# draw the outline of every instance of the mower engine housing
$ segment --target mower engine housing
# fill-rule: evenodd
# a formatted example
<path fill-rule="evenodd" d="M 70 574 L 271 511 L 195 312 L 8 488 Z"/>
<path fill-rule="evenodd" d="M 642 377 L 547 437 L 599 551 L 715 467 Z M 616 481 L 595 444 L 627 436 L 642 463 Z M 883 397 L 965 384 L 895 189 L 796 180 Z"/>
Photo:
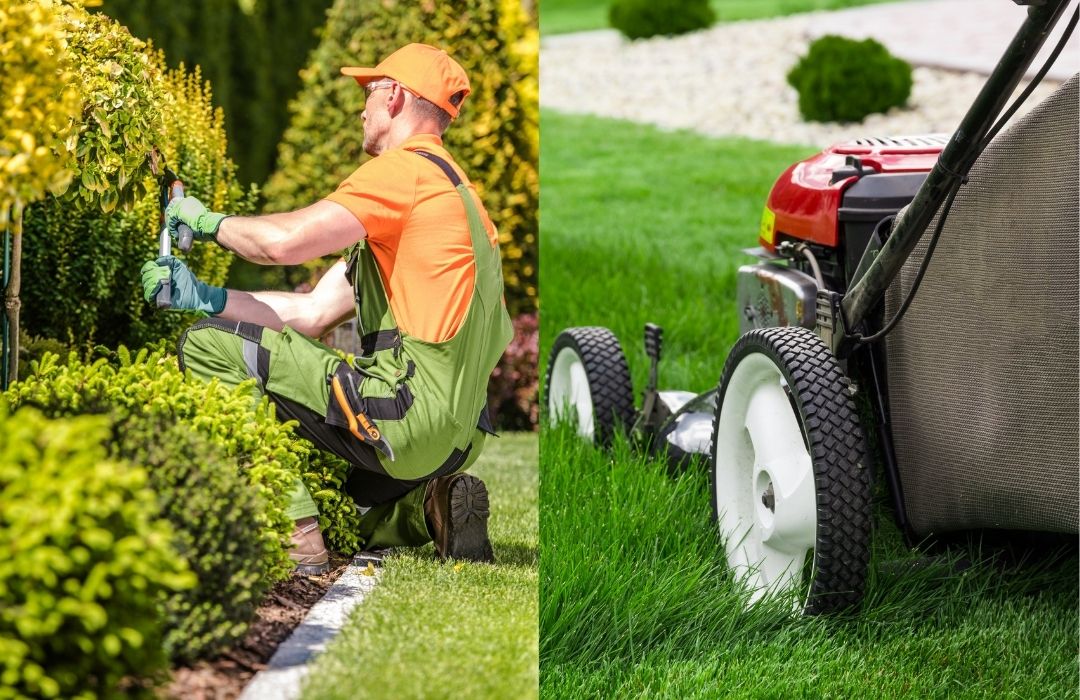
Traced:
<path fill-rule="evenodd" d="M 738 278 L 738 299 L 742 333 L 753 328 L 793 325 L 813 328 L 816 284 L 808 262 L 800 257 L 785 266 L 777 253 L 777 246 L 786 241 L 806 244 L 818 261 L 826 288 L 844 293 L 878 224 L 910 203 L 949 139 L 944 133 L 913 136 L 859 139 L 833 146 L 788 168 L 776 181 L 767 200 L 759 232 L 760 249 L 753 252 L 764 262 L 740 268 Z"/>

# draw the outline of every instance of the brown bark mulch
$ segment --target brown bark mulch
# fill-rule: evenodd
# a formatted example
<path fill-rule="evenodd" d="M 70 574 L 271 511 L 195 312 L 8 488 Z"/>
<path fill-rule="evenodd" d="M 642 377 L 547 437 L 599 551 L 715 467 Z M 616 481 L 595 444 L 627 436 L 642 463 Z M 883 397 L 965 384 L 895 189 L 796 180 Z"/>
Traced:
<path fill-rule="evenodd" d="M 274 585 L 259 607 L 246 635 L 241 641 L 212 660 L 199 662 L 189 667 L 173 668 L 171 682 L 163 688 L 161 696 L 173 700 L 232 700 L 240 695 L 244 687 L 256 673 L 262 670 L 277 648 L 303 620 L 309 610 L 340 576 L 352 558 L 330 553 L 330 571 L 325 575 L 313 577 L 293 576 Z"/>

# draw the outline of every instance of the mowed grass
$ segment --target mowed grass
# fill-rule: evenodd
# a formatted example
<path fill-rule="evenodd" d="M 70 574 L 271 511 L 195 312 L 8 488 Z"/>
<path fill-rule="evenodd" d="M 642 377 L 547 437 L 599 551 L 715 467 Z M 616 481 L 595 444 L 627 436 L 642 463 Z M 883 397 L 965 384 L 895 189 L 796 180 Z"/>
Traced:
<path fill-rule="evenodd" d="M 488 527 L 498 562 L 494 565 L 438 562 L 431 546 L 394 553 L 385 563 L 381 580 L 368 599 L 361 603 L 344 631 L 315 662 L 304 688 L 304 699 L 427 698 L 535 698 L 537 694 L 538 643 L 537 638 L 537 568 L 538 548 L 537 495 L 537 435 L 508 433 L 490 441 L 471 473 L 483 478 L 490 492 L 492 512 Z"/>
<path fill-rule="evenodd" d="M 546 698 L 889 697 L 1074 697 L 1078 686 L 1076 551 L 1021 566 L 993 564 L 985 553 L 959 550 L 925 568 L 912 565 L 919 555 L 904 548 L 886 513 L 879 507 L 867 594 L 861 613 L 840 620 L 790 616 L 783 600 L 748 611 L 728 571 L 711 521 L 707 477 L 703 467 L 671 479 L 664 465 L 635 454 L 621 441 L 609 453 L 581 444 L 565 428 L 545 431 L 541 439 L 541 696 Z M 714 384 L 737 333 L 734 278 L 736 268 L 749 260 L 738 251 L 754 245 L 761 209 L 774 179 L 791 163 L 813 151 L 744 140 L 715 140 L 615 121 L 546 113 L 542 114 L 541 205 L 542 373 L 557 332 L 570 325 L 606 325 L 622 338 L 639 392 L 648 367 L 640 339 L 642 324 L 649 319 L 665 327 L 665 350 L 660 372 L 662 387 L 702 390 Z M 949 562 L 966 556 L 977 564 L 955 574 Z"/>
<path fill-rule="evenodd" d="M 718 22 L 765 18 L 821 10 L 832 10 L 896 0 L 710 0 L 710 4 L 715 11 Z M 540 16 L 540 29 L 543 34 L 553 34 L 600 29 L 609 27 L 608 16 L 611 0 L 542 0 Z"/>

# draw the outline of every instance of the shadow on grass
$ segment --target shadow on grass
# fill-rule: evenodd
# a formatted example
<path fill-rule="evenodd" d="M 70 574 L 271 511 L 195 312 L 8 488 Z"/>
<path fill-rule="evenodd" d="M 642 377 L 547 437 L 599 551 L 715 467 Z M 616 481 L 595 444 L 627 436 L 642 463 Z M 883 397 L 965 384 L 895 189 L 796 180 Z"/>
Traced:
<path fill-rule="evenodd" d="M 538 547 L 520 542 L 495 542 L 494 548 L 497 565 L 518 565 L 530 567 L 537 567 L 539 559 Z"/>

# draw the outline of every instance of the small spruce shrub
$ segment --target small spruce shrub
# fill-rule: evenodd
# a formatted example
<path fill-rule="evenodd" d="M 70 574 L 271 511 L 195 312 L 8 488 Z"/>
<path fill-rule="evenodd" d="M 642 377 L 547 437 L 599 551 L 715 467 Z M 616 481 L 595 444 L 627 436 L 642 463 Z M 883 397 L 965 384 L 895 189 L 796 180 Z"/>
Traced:
<path fill-rule="evenodd" d="M 207 438 L 164 413 L 135 414 L 113 425 L 110 454 L 145 469 L 158 500 L 161 515 L 173 525 L 173 546 L 197 578 L 198 586 L 169 595 L 164 605 L 165 617 L 164 650 L 171 659 L 188 662 L 208 656 L 239 639 L 245 633 L 257 605 L 272 583 L 268 574 L 275 557 L 266 540 L 259 537 L 260 515 L 265 506 L 237 469 L 236 460 L 226 458 Z"/>
<path fill-rule="evenodd" d="M 157 678 L 167 662 L 161 648 L 162 618 L 158 610 L 163 596 L 191 587 L 195 581 L 171 546 L 172 533 L 168 523 L 158 518 L 159 507 L 144 470 L 107 457 L 104 446 L 110 435 L 108 417 L 92 416 L 50 420 L 29 407 L 10 414 L 0 401 L 0 666 L 0 698 L 27 697 L 64 698 L 118 698 L 150 694 L 143 680 Z"/>
<path fill-rule="evenodd" d="M 912 69 L 908 63 L 891 55 L 883 45 L 872 39 L 858 41 L 835 35 L 827 35 L 813 41 L 808 52 L 787 75 L 788 83 L 797 90 L 799 97 L 799 109 L 805 119 L 812 121 L 859 122 L 870 114 L 880 112 L 905 104 L 910 94 L 912 85 Z"/>
<path fill-rule="evenodd" d="M 668 36 L 682 34 L 712 26 L 716 18 L 715 13 L 707 0 L 613 0 L 609 8 L 609 21 L 612 27 L 618 30 L 629 39 L 645 38 L 660 35 Z"/>

